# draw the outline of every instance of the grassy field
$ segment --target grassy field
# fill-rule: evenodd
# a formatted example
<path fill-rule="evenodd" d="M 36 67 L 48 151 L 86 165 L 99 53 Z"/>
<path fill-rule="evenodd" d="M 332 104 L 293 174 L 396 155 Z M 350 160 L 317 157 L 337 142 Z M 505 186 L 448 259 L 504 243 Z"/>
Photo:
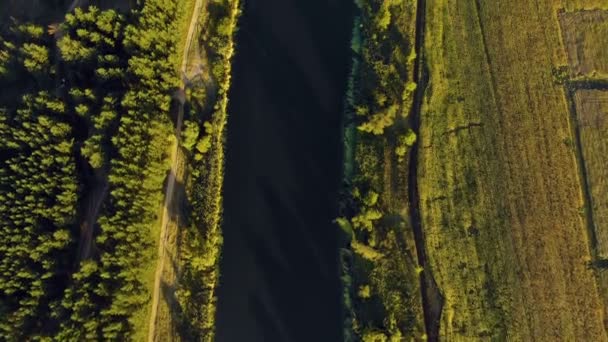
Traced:
<path fill-rule="evenodd" d="M 608 161 L 608 122 L 606 122 L 608 114 L 608 92 L 597 90 L 578 90 L 575 95 L 576 111 L 582 150 L 581 152 L 585 163 L 586 176 L 590 190 L 593 224 L 595 230 L 596 250 L 598 257 L 602 259 L 608 259 L 608 204 L 605 200 L 608 196 L 608 171 L 605 167 Z"/>
<path fill-rule="evenodd" d="M 568 64 L 568 57 L 560 35 L 559 12 L 608 7 L 604 1 L 476 1 L 442 0 L 427 4 L 425 56 L 430 78 L 424 101 L 421 119 L 419 181 L 421 214 L 427 249 L 434 276 L 445 299 L 439 337 L 448 340 L 492 339 L 517 341 L 536 340 L 570 340 L 607 341 L 602 300 L 594 271 L 587 266 L 592 256 L 584 217 L 580 213 L 585 204 L 575 152 L 566 142 L 573 140 L 568 102 L 564 88 L 555 77 L 555 70 Z M 591 34 L 586 36 L 586 46 L 593 47 Z"/>
<path fill-rule="evenodd" d="M 587 10 L 585 11 L 567 12 L 563 13 L 559 16 L 562 32 L 564 44 L 566 48 L 569 62 L 573 76 L 600 77 L 608 77 L 608 11 L 602 10 Z"/>

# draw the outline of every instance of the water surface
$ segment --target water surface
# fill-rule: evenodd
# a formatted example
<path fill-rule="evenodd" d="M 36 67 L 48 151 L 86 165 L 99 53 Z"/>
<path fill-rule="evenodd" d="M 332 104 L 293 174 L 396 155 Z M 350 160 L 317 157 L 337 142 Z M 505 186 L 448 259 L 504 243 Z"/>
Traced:
<path fill-rule="evenodd" d="M 343 100 L 350 59 L 349 45 L 352 21 L 352 2 L 348 0 L 247 0 L 240 22 L 230 98 L 224 204 L 224 247 L 221 265 L 221 283 L 218 291 L 217 342 L 294 341 L 325 341 L 336 342 L 341 340 L 341 296 L 337 258 L 337 228 L 330 222 L 336 217 L 337 197 L 341 179 L 342 144 L 340 135 Z"/>

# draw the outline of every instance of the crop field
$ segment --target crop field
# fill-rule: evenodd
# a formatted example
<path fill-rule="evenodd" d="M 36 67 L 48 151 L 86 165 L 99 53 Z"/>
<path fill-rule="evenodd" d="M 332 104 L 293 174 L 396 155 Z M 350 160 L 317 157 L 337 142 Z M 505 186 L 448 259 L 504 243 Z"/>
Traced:
<path fill-rule="evenodd" d="M 583 10 L 585 11 L 565 12 L 559 15 L 564 44 L 567 50 L 568 60 L 573 76 L 585 76 L 589 77 L 608 76 L 608 11 L 602 10 Z"/>
<path fill-rule="evenodd" d="M 574 340 L 601 341 L 607 339 L 603 311 L 604 307 L 595 272 L 588 265 L 592 257 L 583 209 L 585 204 L 575 151 L 567 142 L 574 140 L 568 102 L 564 86 L 555 76 L 555 70 L 569 63 L 568 53 L 574 48 L 576 57 L 571 57 L 575 73 L 596 69 L 601 72 L 606 59 L 598 60 L 597 41 L 605 40 L 601 21 L 595 24 L 584 14 L 567 15 L 558 13 L 607 8 L 605 1 L 470 1 L 444 0 L 427 3 L 425 58 L 429 79 L 422 108 L 420 133 L 421 145 L 418 168 L 421 216 L 431 268 L 445 301 L 440 326 L 440 337 L 449 340 L 483 339 L 514 340 Z M 565 49 L 560 34 L 560 17 L 565 25 L 566 43 L 577 47 Z M 598 24 L 590 30 L 580 34 L 578 28 Z"/>
<path fill-rule="evenodd" d="M 606 167 L 608 163 L 608 92 L 597 90 L 578 90 L 575 95 L 576 109 L 581 145 L 587 180 L 591 197 L 592 216 L 595 233 L 597 256 L 602 259 L 608 259 L 608 200 L 608 171 Z"/>

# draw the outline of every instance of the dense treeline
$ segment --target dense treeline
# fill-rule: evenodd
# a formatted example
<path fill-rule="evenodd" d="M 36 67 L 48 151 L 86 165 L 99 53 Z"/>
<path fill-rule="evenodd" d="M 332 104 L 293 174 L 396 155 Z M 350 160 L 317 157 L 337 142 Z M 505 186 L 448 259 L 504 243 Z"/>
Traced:
<path fill-rule="evenodd" d="M 345 178 L 347 186 L 344 197 L 342 215 L 337 221 L 348 237 L 350 250 L 342 252 L 347 313 L 345 331 L 346 340 L 381 341 L 396 341 L 424 338 L 418 276 L 421 270 L 417 265 L 416 255 L 408 212 L 407 185 L 409 150 L 416 140 L 409 118 L 416 86 L 413 79 L 416 54 L 414 45 L 416 1 L 375 0 L 367 1 L 355 1 L 359 9 L 353 32 L 352 47 L 355 54 L 347 99 L 347 118 L 349 122 L 345 130 L 346 152 Z"/>
<path fill-rule="evenodd" d="M 41 328 L 34 322 L 49 317 L 49 301 L 57 297 L 71 265 L 67 263 L 70 243 L 74 240 L 71 229 L 75 216 L 77 185 L 70 126 L 60 119 L 64 113 L 64 105 L 45 92 L 23 96 L 23 107 L 13 111 L 2 111 L 0 118 L 1 153 L 0 164 L 0 216 L 3 242 L 0 246 L 0 305 L 1 329 L 0 336 L 9 337 L 19 336 L 29 329 Z"/>
<path fill-rule="evenodd" d="M 146 281 L 154 260 L 154 229 L 162 196 L 163 181 L 168 171 L 167 149 L 174 137 L 170 115 L 171 95 L 180 82 L 177 71 L 176 51 L 179 38 L 176 34 L 181 12 L 176 1 L 148 0 L 143 7 L 125 15 L 112 10 L 102 11 L 94 7 L 79 9 L 66 16 L 64 22 L 46 29 L 32 24 L 11 26 L 11 30 L 3 33 L 0 43 L 0 79 L 6 92 L 0 95 L 0 206 L 0 228 L 6 239 L 0 246 L 0 340 L 20 340 L 47 337 L 59 340 L 122 340 L 133 337 L 134 332 L 143 324 L 150 296 Z M 87 197 L 99 184 L 109 189 L 103 200 L 93 241 L 87 242 L 78 224 L 87 219 Z M 92 252 L 79 262 L 76 245 L 92 244 Z"/>
<path fill-rule="evenodd" d="M 51 47 L 52 39 L 46 35 L 42 27 L 16 24 L 0 38 L 0 81 L 6 85 L 0 98 L 0 232 L 3 239 L 0 248 L 0 340 L 22 340 L 25 336 L 34 337 L 51 327 L 43 322 L 49 321 L 54 307 L 68 281 L 71 265 L 70 260 L 73 243 L 78 191 L 78 182 L 75 161 L 75 148 L 69 111 L 63 100 L 54 92 L 46 90 L 57 81 L 57 69 Z"/>
<path fill-rule="evenodd" d="M 111 139 L 112 157 L 108 176 L 109 194 L 104 210 L 98 221 L 101 229 L 96 239 L 96 245 L 100 256 L 98 260 L 85 261 L 76 276 L 74 285 L 66 294 L 63 305 L 69 318 L 63 322 L 60 337 L 67 339 L 124 339 L 144 324 L 146 307 L 151 295 L 146 287 L 146 272 L 154 259 L 154 239 L 152 234 L 162 196 L 163 181 L 169 167 L 167 157 L 173 127 L 169 117 L 172 90 L 178 85 L 174 58 L 177 41 L 175 36 L 177 8 L 176 3 L 171 1 L 147 1 L 144 7 L 134 14 L 136 19 L 121 31 L 120 20 L 112 20 L 115 26 L 104 25 L 107 32 L 112 32 L 117 37 L 124 36 L 124 40 L 102 47 L 108 54 L 97 54 L 97 66 L 94 70 L 95 76 L 102 84 L 116 78 L 124 82 L 126 90 L 120 100 L 110 97 L 104 97 L 104 104 L 115 104 L 120 108 L 121 114 L 117 130 Z M 120 58 L 128 57 L 126 69 L 121 70 Z M 121 47 L 125 50 L 116 55 L 110 50 Z M 74 42 L 82 38 L 77 28 Z M 83 52 L 81 61 L 86 62 L 88 54 Z M 97 39 L 102 45 L 111 42 Z M 98 146 L 94 140 L 92 151 Z M 93 165 L 96 159 L 93 151 Z"/>

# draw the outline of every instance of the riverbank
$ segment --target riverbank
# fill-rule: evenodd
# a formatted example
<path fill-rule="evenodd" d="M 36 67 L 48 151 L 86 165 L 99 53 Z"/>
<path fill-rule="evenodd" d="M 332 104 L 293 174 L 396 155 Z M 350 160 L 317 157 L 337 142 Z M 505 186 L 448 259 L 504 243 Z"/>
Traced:
<path fill-rule="evenodd" d="M 237 0 L 232 0 L 221 3 L 205 3 L 205 13 L 198 22 L 196 34 L 197 39 L 192 48 L 184 58 L 188 58 L 188 63 L 181 65 L 183 81 L 186 85 L 185 100 L 186 100 L 182 152 L 187 160 L 186 175 L 181 185 L 186 197 L 181 203 L 181 209 L 186 216 L 181 224 L 183 229 L 176 241 L 179 253 L 176 257 L 180 266 L 173 292 L 174 305 L 171 314 L 175 320 L 181 340 L 213 341 L 215 336 L 216 290 L 220 273 L 219 264 L 222 247 L 222 222 L 226 125 L 228 120 L 227 108 L 229 100 L 228 93 L 231 83 L 232 58 L 235 52 L 234 38 L 241 10 L 241 3 Z"/>
<path fill-rule="evenodd" d="M 343 189 L 340 218 L 336 221 L 346 236 L 347 247 L 343 252 L 343 280 L 345 307 L 345 331 L 350 330 L 350 340 L 401 339 L 424 340 L 428 338 L 424 323 L 426 279 L 433 279 L 430 270 L 425 270 L 424 245 L 417 220 L 417 200 L 414 183 L 416 154 L 416 108 L 415 98 L 420 99 L 424 89 L 418 88 L 421 54 L 418 42 L 421 28 L 424 24 L 416 1 L 409 1 L 402 4 L 390 3 L 358 2 L 359 15 L 353 28 L 352 47 L 354 56 L 346 102 L 343 136 L 345 155 Z M 398 46 L 391 50 L 387 46 Z"/>

